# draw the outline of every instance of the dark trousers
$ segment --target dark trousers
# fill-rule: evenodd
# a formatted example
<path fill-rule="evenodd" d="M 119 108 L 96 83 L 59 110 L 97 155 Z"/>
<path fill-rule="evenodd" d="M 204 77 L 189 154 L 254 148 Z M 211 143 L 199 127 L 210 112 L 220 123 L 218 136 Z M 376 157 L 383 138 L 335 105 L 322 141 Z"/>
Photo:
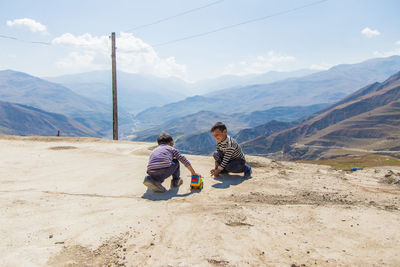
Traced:
<path fill-rule="evenodd" d="M 173 159 L 170 167 L 158 169 L 148 170 L 147 172 L 151 178 L 162 183 L 165 179 L 172 175 L 172 179 L 175 180 L 179 180 L 180 178 L 180 164 L 178 160 L 177 159 Z"/>
<path fill-rule="evenodd" d="M 245 171 L 246 165 L 246 163 L 244 159 L 239 158 L 229 161 L 228 163 L 225 167 L 224 170 L 228 172 L 236 173 L 240 173 Z M 218 165 L 222 163 L 224 155 L 223 153 L 219 151 L 215 151 L 213 155 L 214 158 Z"/>

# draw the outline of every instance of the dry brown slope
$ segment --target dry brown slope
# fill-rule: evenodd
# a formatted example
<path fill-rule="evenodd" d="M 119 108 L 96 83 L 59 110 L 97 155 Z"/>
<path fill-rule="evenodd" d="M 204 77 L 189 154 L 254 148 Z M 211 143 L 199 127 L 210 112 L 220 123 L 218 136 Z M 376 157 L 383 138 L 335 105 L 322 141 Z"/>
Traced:
<path fill-rule="evenodd" d="M 362 139 L 369 135 L 379 137 L 376 143 L 377 149 L 384 149 L 378 146 L 383 139 L 393 139 L 392 145 L 399 141 L 397 133 L 400 114 L 398 107 L 398 101 L 400 98 L 400 72 L 381 84 L 375 84 L 361 89 L 346 100 L 334 105 L 329 109 L 313 118 L 295 127 L 275 134 L 267 138 L 257 138 L 243 144 L 245 151 L 261 154 L 273 153 L 283 151 L 283 157 L 289 159 L 309 159 L 318 158 L 322 152 L 328 150 L 333 146 L 354 146 L 358 144 L 358 139 Z M 317 144 L 323 147 L 317 150 L 308 147 L 299 151 L 295 143 L 306 144 L 307 140 L 313 145 Z M 330 137 L 335 135 L 328 135 L 329 127 L 336 130 L 336 140 Z M 346 143 L 337 142 L 339 133 L 343 133 L 339 140 Z M 320 136 L 324 136 L 324 140 L 317 140 Z M 386 127 L 391 125 L 395 128 Z"/>
<path fill-rule="evenodd" d="M 76 121 L 61 114 L 52 113 L 39 109 L 24 105 L 0 101 L 0 133 L 6 134 L 25 135 L 29 135 L 56 136 L 59 130 L 62 136 L 99 136 L 99 134 Z"/>

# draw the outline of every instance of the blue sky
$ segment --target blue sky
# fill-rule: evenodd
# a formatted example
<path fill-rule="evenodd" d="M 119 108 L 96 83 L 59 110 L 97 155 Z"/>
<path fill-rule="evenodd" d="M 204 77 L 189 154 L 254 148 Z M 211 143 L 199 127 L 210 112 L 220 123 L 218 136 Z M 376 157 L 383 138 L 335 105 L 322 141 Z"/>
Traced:
<path fill-rule="evenodd" d="M 147 73 L 163 77 L 174 76 L 190 81 L 215 77 L 224 74 L 246 75 L 273 71 L 289 71 L 308 68 L 322 70 L 338 64 L 359 62 L 367 59 L 400 54 L 400 1 L 394 0 L 282 0 L 278 1 L 262 0 L 150 0 L 144 1 L 122 0 L 109 1 L 97 0 L 57 0 L 15 0 L 0 2 L 0 55 L 0 70 L 11 69 L 42 77 L 84 72 L 111 68 L 109 35 L 113 31 L 117 36 L 117 68 L 126 72 Z M 211 31 L 270 15 L 271 17 L 194 38 L 166 44 L 171 41 Z M 136 27 L 153 23 L 169 17 L 168 19 L 140 29 Z M 36 44 L 31 42 L 45 42 L 51 45 Z M 305 8 L 295 9 L 313 3 Z"/>

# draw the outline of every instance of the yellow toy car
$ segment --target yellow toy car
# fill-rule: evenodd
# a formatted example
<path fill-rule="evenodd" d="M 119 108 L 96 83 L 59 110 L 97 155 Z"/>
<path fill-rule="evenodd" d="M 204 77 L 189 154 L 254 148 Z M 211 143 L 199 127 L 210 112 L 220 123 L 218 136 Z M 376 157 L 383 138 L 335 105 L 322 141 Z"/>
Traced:
<path fill-rule="evenodd" d="M 191 179 L 190 188 L 193 189 L 197 189 L 201 190 L 203 187 L 203 180 L 201 176 L 193 175 L 192 175 Z"/>

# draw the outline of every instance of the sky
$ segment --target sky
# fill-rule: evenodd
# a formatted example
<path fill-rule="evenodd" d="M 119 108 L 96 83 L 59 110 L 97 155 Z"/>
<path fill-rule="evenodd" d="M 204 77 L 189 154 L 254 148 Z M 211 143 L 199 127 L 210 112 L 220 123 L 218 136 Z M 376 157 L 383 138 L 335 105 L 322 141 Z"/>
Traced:
<path fill-rule="evenodd" d="M 198 0 L 116 0 L 112 1 L 98 0 L 1 0 L 0 5 L 0 70 L 10 69 L 41 77 L 57 76 L 99 70 L 111 70 L 111 42 L 109 37 L 112 31 L 116 33 L 117 59 L 117 69 L 124 72 L 149 74 L 161 77 L 177 77 L 191 82 L 229 74 L 236 75 L 260 74 L 271 71 L 292 71 L 302 69 L 324 70 L 338 64 L 352 64 L 372 58 L 400 55 L 400 1 L 396 0 Z"/>

